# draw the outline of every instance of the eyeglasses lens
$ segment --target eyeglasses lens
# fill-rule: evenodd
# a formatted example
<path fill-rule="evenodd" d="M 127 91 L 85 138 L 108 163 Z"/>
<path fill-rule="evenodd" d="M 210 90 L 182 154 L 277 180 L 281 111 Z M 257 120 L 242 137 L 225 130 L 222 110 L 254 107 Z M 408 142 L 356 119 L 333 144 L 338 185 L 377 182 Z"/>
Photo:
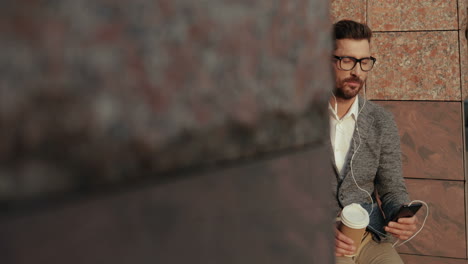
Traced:
<path fill-rule="evenodd" d="M 352 70 L 355 66 L 357 62 L 357 60 L 355 60 L 352 58 L 342 58 L 340 63 L 342 64 L 340 65 L 343 70 Z M 360 66 L 363 71 L 370 71 L 373 67 L 374 61 L 371 59 L 362 59 L 360 62 Z"/>

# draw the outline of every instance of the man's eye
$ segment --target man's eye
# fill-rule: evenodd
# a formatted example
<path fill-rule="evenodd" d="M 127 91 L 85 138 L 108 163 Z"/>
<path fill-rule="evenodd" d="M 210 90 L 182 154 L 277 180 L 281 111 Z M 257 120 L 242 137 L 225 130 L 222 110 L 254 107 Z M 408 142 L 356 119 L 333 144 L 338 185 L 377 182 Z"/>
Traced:
<path fill-rule="evenodd" d="M 343 58 L 342 61 L 344 63 L 353 63 L 353 60 L 349 58 Z"/>
<path fill-rule="evenodd" d="M 367 60 L 362 60 L 361 63 L 362 65 L 366 65 L 369 64 L 369 60 L 365 59 Z"/>

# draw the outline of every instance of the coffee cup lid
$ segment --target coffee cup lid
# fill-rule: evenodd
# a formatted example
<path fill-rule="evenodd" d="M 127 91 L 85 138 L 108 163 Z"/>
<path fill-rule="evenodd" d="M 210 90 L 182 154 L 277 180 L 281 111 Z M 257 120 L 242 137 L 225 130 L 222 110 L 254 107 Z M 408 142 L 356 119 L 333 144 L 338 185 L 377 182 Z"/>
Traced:
<path fill-rule="evenodd" d="M 342 211 L 341 216 L 341 220 L 343 224 L 351 228 L 355 229 L 359 229 L 367 227 L 369 223 L 369 214 L 360 204 L 354 203 L 351 204 L 346 206 Z"/>

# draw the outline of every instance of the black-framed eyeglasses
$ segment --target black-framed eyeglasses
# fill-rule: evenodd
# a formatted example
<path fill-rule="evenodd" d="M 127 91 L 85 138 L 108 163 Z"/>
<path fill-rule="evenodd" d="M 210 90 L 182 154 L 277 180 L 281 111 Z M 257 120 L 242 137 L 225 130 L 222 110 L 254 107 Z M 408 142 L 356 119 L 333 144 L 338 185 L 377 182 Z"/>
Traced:
<path fill-rule="evenodd" d="M 365 72 L 370 71 L 373 67 L 375 63 L 376 59 L 376 58 L 372 57 L 368 57 L 359 59 L 353 57 L 347 56 L 333 56 L 335 59 L 339 61 L 339 68 L 346 71 L 350 71 L 353 70 L 357 63 L 359 62 L 361 70 Z"/>

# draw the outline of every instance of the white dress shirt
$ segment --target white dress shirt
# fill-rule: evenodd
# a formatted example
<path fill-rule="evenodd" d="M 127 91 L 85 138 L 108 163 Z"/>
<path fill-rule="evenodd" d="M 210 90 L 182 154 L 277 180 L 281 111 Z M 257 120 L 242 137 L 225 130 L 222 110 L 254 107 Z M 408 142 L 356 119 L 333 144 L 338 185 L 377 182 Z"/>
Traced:
<path fill-rule="evenodd" d="M 356 123 L 357 117 L 359 113 L 358 97 L 357 95 L 354 102 L 347 113 L 340 119 L 337 114 L 336 110 L 329 103 L 330 121 L 330 137 L 335 159 L 335 161 L 337 168 L 340 173 L 346 160 L 349 150 Z"/>

